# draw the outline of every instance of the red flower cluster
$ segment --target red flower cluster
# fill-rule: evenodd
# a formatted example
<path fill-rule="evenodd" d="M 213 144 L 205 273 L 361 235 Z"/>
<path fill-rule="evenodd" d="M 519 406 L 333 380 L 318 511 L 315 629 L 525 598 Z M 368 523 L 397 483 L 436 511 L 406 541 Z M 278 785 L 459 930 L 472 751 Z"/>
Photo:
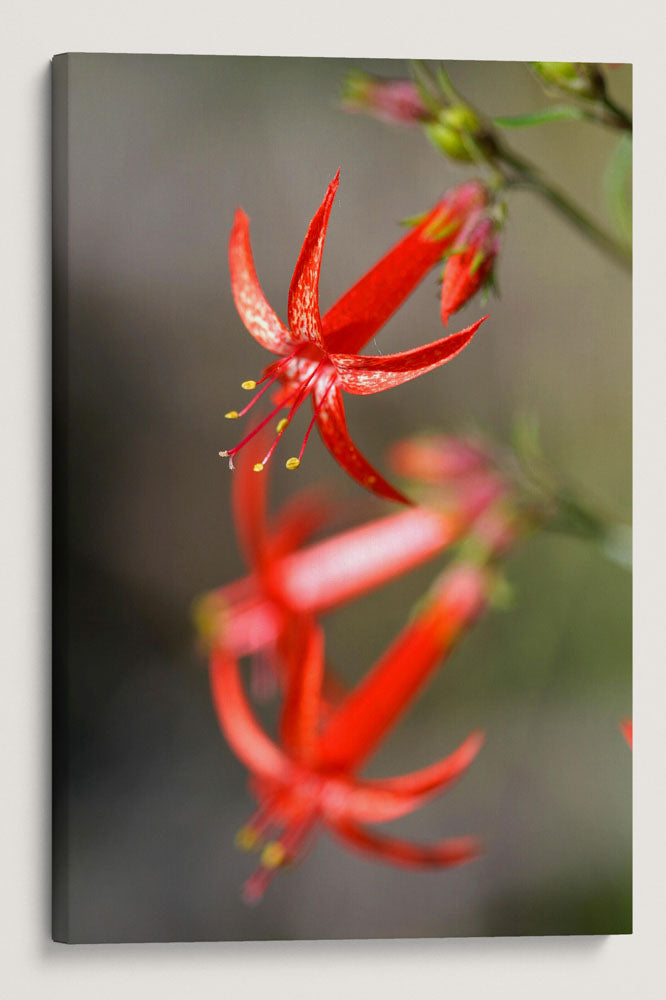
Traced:
<path fill-rule="evenodd" d="M 250 789 L 259 806 L 236 840 L 241 848 L 261 850 L 260 865 L 244 887 L 247 901 L 258 900 L 278 869 L 301 856 L 319 828 L 325 827 L 349 846 L 392 863 L 418 867 L 457 865 L 478 855 L 476 838 L 458 837 L 420 846 L 379 833 L 367 826 L 401 817 L 429 801 L 465 771 L 482 745 L 482 734 L 474 731 L 453 754 L 417 772 L 383 780 L 366 780 L 358 775 L 367 760 L 406 711 L 439 664 L 488 605 L 494 585 L 492 563 L 515 539 L 520 526 L 511 508 L 511 489 L 483 447 L 467 440 L 436 437 L 398 444 L 391 457 L 398 474 L 436 492 L 433 501 L 312 541 L 329 518 L 330 506 L 319 493 L 300 494 L 269 520 L 264 477 L 257 480 L 301 404 L 311 396 L 314 410 L 298 455 L 287 460 L 287 468 L 297 468 L 315 423 L 332 455 L 353 478 L 378 496 L 411 504 L 366 461 L 347 433 L 341 391 L 369 395 L 413 379 L 449 361 L 469 343 L 482 320 L 455 334 L 404 353 L 374 357 L 358 354 L 436 263 L 451 250 L 444 276 L 442 306 L 443 321 L 477 290 L 489 274 L 498 244 L 485 212 L 487 197 L 483 186 L 473 181 L 449 192 L 322 317 L 319 312 L 318 283 L 326 231 L 339 179 L 336 175 L 308 229 L 288 292 L 288 327 L 282 323 L 263 296 L 253 264 L 247 215 L 238 209 L 230 241 L 231 286 L 236 307 L 251 336 L 281 359 L 268 366 L 260 380 L 242 383 L 246 390 L 260 389 L 244 409 L 225 414 L 230 420 L 244 415 L 272 387 L 275 406 L 236 446 L 222 453 L 230 463 L 247 444 L 233 484 L 234 519 L 250 573 L 199 600 L 195 617 L 210 649 L 212 691 L 219 722 L 233 751 L 250 772 Z M 350 692 L 325 665 L 324 637 L 318 617 L 420 565 L 470 536 L 394 642 Z M 256 719 L 242 685 L 239 658 L 252 655 L 255 694 L 280 688 L 281 700 L 278 737 L 270 738 Z M 287 411 L 270 443 L 262 430 L 283 408 Z M 381 91 L 394 111 L 409 94 Z"/>
<path fill-rule="evenodd" d="M 338 185 L 337 174 L 309 226 L 292 278 L 288 301 L 288 327 L 283 324 L 266 300 L 258 282 L 249 241 L 249 219 L 240 208 L 236 214 L 229 247 L 232 291 L 236 307 L 249 333 L 264 347 L 282 359 L 268 366 L 260 380 L 247 380 L 242 387 L 251 390 L 262 387 L 247 407 L 226 413 L 229 420 L 243 416 L 270 387 L 277 386 L 276 407 L 236 446 L 220 453 L 232 463 L 243 446 L 284 408 L 288 412 L 279 422 L 277 435 L 261 460 L 254 464 L 255 471 L 262 471 L 299 407 L 310 396 L 314 412 L 297 456 L 287 459 L 287 469 L 298 468 L 315 422 L 326 446 L 340 464 L 359 483 L 379 496 L 406 503 L 410 500 L 388 483 L 359 452 L 347 432 L 342 391 L 363 395 L 378 393 L 420 376 L 448 362 L 469 343 L 483 319 L 461 331 L 421 347 L 393 355 L 367 356 L 358 354 L 456 240 L 467 219 L 485 205 L 486 192 L 478 182 L 469 182 L 447 193 L 421 221 L 321 317 L 318 296 L 319 275 L 328 221 Z"/>

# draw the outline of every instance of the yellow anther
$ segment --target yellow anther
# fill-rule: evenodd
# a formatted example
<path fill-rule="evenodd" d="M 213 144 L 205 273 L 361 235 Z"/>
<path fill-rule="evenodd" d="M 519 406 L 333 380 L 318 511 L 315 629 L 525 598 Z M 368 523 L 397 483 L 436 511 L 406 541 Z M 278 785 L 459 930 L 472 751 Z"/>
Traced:
<path fill-rule="evenodd" d="M 263 471 L 264 467 L 263 463 L 259 462 L 258 462 L 254 464 L 253 469 L 255 472 L 259 472 Z"/>
<path fill-rule="evenodd" d="M 272 841 L 265 846 L 261 854 L 261 862 L 263 866 L 270 869 L 274 869 L 280 867 L 284 862 L 286 858 L 286 852 L 280 841 Z"/>
<path fill-rule="evenodd" d="M 277 433 L 281 433 L 285 429 L 289 422 L 288 418 L 285 417 L 280 420 L 277 425 Z"/>
<path fill-rule="evenodd" d="M 300 465 L 300 460 L 296 457 L 292 457 L 287 460 L 285 464 L 287 469 L 292 470 L 297 469 Z"/>
<path fill-rule="evenodd" d="M 258 845 L 259 837 L 253 827 L 247 825 L 239 829 L 235 838 L 235 846 L 239 849 L 245 851 L 251 851 Z"/>
<path fill-rule="evenodd" d="M 237 411 L 233 410 L 226 413 L 225 416 L 226 419 L 237 419 L 239 415 Z"/>
<path fill-rule="evenodd" d="M 241 388 L 245 390 L 252 390 L 256 388 L 257 383 L 253 380 L 247 380 L 241 383 Z"/>

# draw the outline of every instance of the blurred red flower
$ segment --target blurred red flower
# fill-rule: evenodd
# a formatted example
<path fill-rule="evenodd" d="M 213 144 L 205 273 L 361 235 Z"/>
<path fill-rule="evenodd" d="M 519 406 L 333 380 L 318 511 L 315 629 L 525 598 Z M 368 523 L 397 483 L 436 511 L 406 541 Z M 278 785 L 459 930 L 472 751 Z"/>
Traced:
<path fill-rule="evenodd" d="M 625 739 L 630 748 L 633 748 L 633 724 L 631 719 L 628 718 L 621 721 L 620 726 Z"/>
<path fill-rule="evenodd" d="M 208 642 L 223 645 L 233 656 L 255 655 L 252 678 L 255 694 L 268 693 L 273 689 L 280 660 L 275 654 L 280 637 L 292 616 L 312 616 L 327 612 L 381 586 L 425 563 L 457 540 L 504 490 L 502 480 L 481 469 L 468 470 L 477 474 L 458 478 L 437 508 L 421 506 L 371 520 L 308 545 L 303 543 L 331 517 L 331 507 L 320 490 L 302 491 L 287 502 L 277 516 L 269 521 L 267 514 L 267 477 L 257 478 L 253 472 L 253 457 L 263 445 L 259 435 L 244 456 L 233 479 L 232 502 L 236 532 L 251 574 L 201 597 L 194 608 L 197 625 Z"/>
<path fill-rule="evenodd" d="M 443 790 L 467 768 L 482 745 L 482 734 L 474 731 L 452 755 L 420 771 L 389 779 L 363 781 L 356 773 L 407 708 L 440 661 L 451 650 L 462 631 L 474 622 L 486 605 L 490 578 L 482 567 L 458 564 L 444 573 L 423 606 L 374 667 L 337 708 L 331 710 L 322 693 L 324 673 L 324 644 L 322 630 L 308 617 L 292 618 L 283 651 L 287 680 L 278 741 L 271 740 L 258 723 L 244 694 L 236 658 L 222 646 L 214 647 L 211 658 L 211 678 L 214 701 L 220 724 L 233 751 L 251 773 L 251 788 L 260 806 L 237 837 L 238 846 L 246 849 L 261 848 L 261 864 L 243 888 L 246 901 L 259 900 L 277 869 L 301 856 L 321 824 L 348 845 L 381 860 L 412 867 L 448 866 L 468 861 L 480 852 L 475 837 L 457 837 L 422 846 L 376 833 L 364 824 L 393 820 L 416 809 Z"/>

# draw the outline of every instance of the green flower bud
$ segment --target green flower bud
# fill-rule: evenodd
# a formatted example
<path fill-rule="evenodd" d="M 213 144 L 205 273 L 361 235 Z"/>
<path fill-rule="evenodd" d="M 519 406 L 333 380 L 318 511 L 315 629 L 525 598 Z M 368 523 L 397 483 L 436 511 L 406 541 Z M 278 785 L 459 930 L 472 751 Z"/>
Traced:
<path fill-rule="evenodd" d="M 461 104 L 448 107 L 440 113 L 438 121 L 426 124 L 424 130 L 431 143 L 439 150 L 452 159 L 468 162 L 477 159 L 475 148 L 480 150 L 484 156 L 492 156 L 494 149 L 493 143 L 485 132 L 480 118 L 470 107 Z"/>
<path fill-rule="evenodd" d="M 582 98 L 594 100 L 603 97 L 605 89 L 603 78 L 596 64 L 590 63 L 556 62 L 532 62 L 532 67 L 544 83 L 562 92 Z"/>

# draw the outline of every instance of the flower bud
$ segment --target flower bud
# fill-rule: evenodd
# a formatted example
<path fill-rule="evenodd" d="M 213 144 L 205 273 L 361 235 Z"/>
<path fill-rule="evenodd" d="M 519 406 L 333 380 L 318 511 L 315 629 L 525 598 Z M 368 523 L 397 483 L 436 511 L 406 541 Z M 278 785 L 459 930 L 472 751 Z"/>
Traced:
<path fill-rule="evenodd" d="M 445 109 L 441 112 L 437 121 L 426 124 L 424 128 L 427 136 L 433 145 L 450 158 L 461 161 L 471 161 L 476 159 L 474 147 L 478 147 L 484 156 L 493 156 L 495 149 L 491 138 L 485 131 L 482 123 L 477 114 L 468 105 L 458 104 Z"/>
<path fill-rule="evenodd" d="M 441 295 L 441 319 L 446 326 L 450 316 L 456 312 L 479 291 L 489 277 L 496 257 L 499 251 L 499 241 L 496 224 L 492 219 L 485 215 L 471 218 L 460 234 L 451 254 L 448 258 L 443 271 Z"/>
<path fill-rule="evenodd" d="M 399 79 L 384 79 L 372 76 L 361 71 L 354 70 L 346 75 L 342 83 L 342 102 L 345 109 L 352 112 L 363 111 L 391 124 L 403 124 L 410 125 L 432 117 L 422 99 L 416 84 L 409 80 Z"/>
<path fill-rule="evenodd" d="M 533 62 L 532 66 L 537 74 L 545 84 L 562 92 L 586 99 L 596 100 L 604 97 L 605 89 L 603 78 L 596 64 L 592 63 L 557 62 Z"/>

